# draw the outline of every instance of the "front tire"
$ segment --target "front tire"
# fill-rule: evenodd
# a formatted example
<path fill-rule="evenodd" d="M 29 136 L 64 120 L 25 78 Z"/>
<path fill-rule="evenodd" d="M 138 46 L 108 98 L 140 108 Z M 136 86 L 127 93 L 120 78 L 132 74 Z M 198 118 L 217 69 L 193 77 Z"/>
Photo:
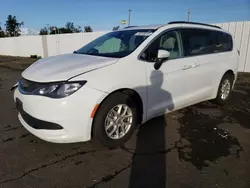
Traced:
<path fill-rule="evenodd" d="M 215 102 L 221 105 L 225 104 L 227 102 L 231 95 L 234 78 L 233 75 L 228 73 L 229 74 L 225 74 L 222 79 L 219 86 L 216 99 L 215 98 Z"/>
<path fill-rule="evenodd" d="M 98 110 L 94 118 L 93 125 L 93 135 L 94 139 L 100 141 L 104 145 L 110 148 L 114 148 L 122 145 L 130 138 L 134 131 L 138 123 L 138 115 L 137 106 L 130 96 L 119 92 L 117 92 L 108 97 L 101 105 Z"/>

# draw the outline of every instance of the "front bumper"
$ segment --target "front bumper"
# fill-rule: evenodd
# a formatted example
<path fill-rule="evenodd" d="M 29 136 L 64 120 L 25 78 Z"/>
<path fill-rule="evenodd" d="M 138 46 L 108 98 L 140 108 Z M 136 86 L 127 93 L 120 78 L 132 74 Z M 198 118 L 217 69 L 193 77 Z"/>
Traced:
<path fill-rule="evenodd" d="M 30 132 L 36 136 L 42 139 L 50 142 L 61 143 L 67 143 L 76 142 L 87 141 L 91 139 L 91 131 L 92 121 L 91 114 L 96 104 L 97 104 L 105 97 L 106 93 L 93 89 L 84 86 L 73 94 L 67 97 L 59 99 L 54 99 L 46 97 L 41 96 L 27 95 L 21 94 L 18 89 L 15 89 L 14 96 L 15 102 L 17 98 L 22 102 L 22 107 L 23 111 L 17 115 L 23 126 Z M 52 127 L 58 124 L 58 128 Z"/>

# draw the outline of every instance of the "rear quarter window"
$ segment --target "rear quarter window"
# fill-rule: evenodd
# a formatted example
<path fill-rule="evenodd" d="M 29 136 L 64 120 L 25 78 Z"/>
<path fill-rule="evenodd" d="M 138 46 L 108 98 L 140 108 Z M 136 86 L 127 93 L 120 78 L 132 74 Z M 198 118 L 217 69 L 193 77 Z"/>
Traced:
<path fill-rule="evenodd" d="M 223 32 L 205 29 L 199 29 L 194 28 L 190 29 L 183 29 L 181 32 L 183 44 L 184 54 L 184 56 L 192 56 L 209 54 L 222 52 L 231 51 L 233 47 L 232 37 L 228 34 Z"/>
<path fill-rule="evenodd" d="M 215 52 L 222 52 L 231 51 L 233 49 L 233 45 L 232 36 L 226 33 L 222 32 L 215 32 L 215 38 L 216 42 L 215 47 Z"/>

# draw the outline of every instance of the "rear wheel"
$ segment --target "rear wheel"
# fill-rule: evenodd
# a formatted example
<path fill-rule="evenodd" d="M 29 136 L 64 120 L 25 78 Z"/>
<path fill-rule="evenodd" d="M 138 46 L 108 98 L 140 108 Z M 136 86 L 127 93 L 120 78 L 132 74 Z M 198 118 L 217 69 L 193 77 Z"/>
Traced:
<path fill-rule="evenodd" d="M 135 129 L 137 125 L 138 121 L 137 106 L 132 99 L 132 98 L 125 94 L 117 92 L 113 94 L 105 100 L 99 108 L 93 122 L 93 133 L 94 139 L 98 140 L 104 145 L 108 147 L 112 148 L 123 145 L 131 136 Z"/>
<path fill-rule="evenodd" d="M 233 75 L 231 74 L 225 74 L 222 79 L 219 86 L 217 96 L 215 100 L 218 104 L 225 104 L 225 103 L 229 98 L 231 94 L 232 90 L 233 82 Z"/>

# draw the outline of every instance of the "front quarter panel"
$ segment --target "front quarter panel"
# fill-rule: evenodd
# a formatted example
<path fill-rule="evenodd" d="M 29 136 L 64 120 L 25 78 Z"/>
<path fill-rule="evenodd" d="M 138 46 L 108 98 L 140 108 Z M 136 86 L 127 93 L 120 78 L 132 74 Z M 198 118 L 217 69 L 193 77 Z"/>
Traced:
<path fill-rule="evenodd" d="M 137 60 L 135 56 L 133 54 L 121 59 L 115 64 L 83 74 L 71 79 L 70 81 L 87 80 L 86 86 L 98 90 L 102 91 L 108 94 L 120 89 L 126 89 L 126 88 L 135 90 L 140 96 L 142 100 L 143 104 L 143 111 L 146 112 L 147 86 L 145 76 L 145 69 L 144 62 Z M 143 114 L 143 121 L 147 120 L 146 119 L 146 113 Z M 105 94 L 101 100 L 103 100 L 106 96 Z"/>

